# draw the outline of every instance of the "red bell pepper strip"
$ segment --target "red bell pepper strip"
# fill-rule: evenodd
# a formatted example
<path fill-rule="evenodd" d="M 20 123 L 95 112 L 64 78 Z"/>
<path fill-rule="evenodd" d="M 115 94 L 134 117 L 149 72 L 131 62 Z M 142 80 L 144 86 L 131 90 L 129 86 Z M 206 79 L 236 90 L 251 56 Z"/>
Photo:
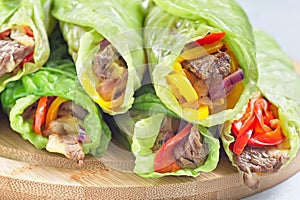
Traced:
<path fill-rule="evenodd" d="M 29 26 L 24 26 L 24 29 L 27 35 L 31 37 L 34 37 L 33 31 L 31 30 Z"/>
<path fill-rule="evenodd" d="M 282 134 L 279 122 L 279 119 L 275 119 L 273 112 L 269 108 L 271 103 L 267 102 L 264 98 L 255 98 L 251 99 L 246 110 L 246 112 L 243 117 L 239 120 L 235 121 L 232 125 L 231 131 L 236 138 L 236 140 L 233 146 L 233 152 L 238 155 L 240 155 L 246 145 L 258 146 L 267 145 L 276 145 L 281 143 L 286 137 Z"/>
<path fill-rule="evenodd" d="M 268 103 L 265 99 L 261 98 L 260 98 L 255 101 L 254 110 L 256 116 L 262 128 L 265 129 L 266 132 L 269 131 L 268 127 L 265 126 L 265 123 L 268 126 L 270 126 L 270 120 L 274 119 L 274 115 L 273 114 L 268 108 L 269 107 Z"/>
<path fill-rule="evenodd" d="M 261 134 L 265 134 L 265 130 L 261 127 L 261 125 L 257 120 L 256 118 L 256 120 L 254 129 L 254 133 Z"/>
<path fill-rule="evenodd" d="M 211 44 L 220 40 L 224 38 L 225 34 L 225 32 L 221 32 L 219 33 L 212 33 L 207 35 L 203 38 L 196 40 L 197 43 L 202 46 L 206 44 Z"/>
<path fill-rule="evenodd" d="M 238 155 L 240 155 L 242 152 L 244 148 L 247 144 L 252 134 L 254 125 L 255 123 L 255 117 L 253 114 L 252 116 L 248 118 L 240 128 L 238 131 L 238 135 L 236 137 L 236 141 L 234 144 L 233 148 L 233 152 Z"/>
<path fill-rule="evenodd" d="M 23 68 L 24 64 L 27 62 L 32 62 L 34 61 L 33 58 L 34 53 L 33 52 L 31 53 L 24 58 L 20 64 L 21 68 Z M 24 29 L 27 35 L 31 37 L 34 37 L 33 33 L 29 26 L 24 26 Z"/>
<path fill-rule="evenodd" d="M 254 107 L 255 99 L 251 99 L 248 104 L 245 114 L 244 113 L 243 117 L 239 120 L 243 122 L 246 120 L 252 115 L 254 114 Z"/>
<path fill-rule="evenodd" d="M 23 68 L 24 64 L 28 62 L 32 62 L 33 61 L 33 57 L 34 53 L 33 52 L 29 54 L 22 60 L 21 64 L 20 62 L 20 67 Z"/>
<path fill-rule="evenodd" d="M 154 162 L 154 171 L 160 173 L 173 172 L 178 170 L 182 168 L 177 164 L 173 151 L 174 153 L 174 147 L 184 138 L 189 134 L 192 127 L 192 124 L 188 124 L 177 134 L 162 145 L 160 149 L 157 151 L 156 156 Z"/>
<path fill-rule="evenodd" d="M 246 120 L 245 121 L 241 127 L 237 136 L 238 137 L 242 136 L 243 135 L 251 129 L 253 129 L 255 121 L 255 117 L 256 116 L 252 115 Z"/>
<path fill-rule="evenodd" d="M 4 39 L 4 38 L 9 36 L 11 32 L 11 30 L 9 29 L 0 33 L 0 40 Z"/>
<path fill-rule="evenodd" d="M 100 44 L 100 50 L 104 50 L 110 43 L 107 39 L 105 39 L 101 41 Z"/>
<path fill-rule="evenodd" d="M 233 123 L 231 129 L 231 130 L 235 137 L 236 136 L 237 137 L 239 133 L 239 131 L 241 128 L 243 123 L 240 121 L 236 121 L 238 122 Z"/>
<path fill-rule="evenodd" d="M 253 135 L 248 142 L 249 145 L 256 146 L 264 146 L 273 145 L 277 145 L 284 141 L 285 138 L 281 131 L 281 129 L 279 125 L 275 130 L 264 134 L 253 134 Z"/>
<path fill-rule="evenodd" d="M 38 104 L 35 115 L 34 120 L 34 124 L 33 128 L 36 133 L 38 134 L 42 134 L 41 127 L 42 129 L 42 126 L 45 122 L 47 110 L 47 105 L 48 97 L 44 96 L 39 99 Z"/>
<path fill-rule="evenodd" d="M 253 131 L 251 128 L 249 131 L 248 129 L 246 133 L 245 131 L 245 133 L 241 135 L 236 138 L 236 141 L 233 146 L 233 152 L 238 155 L 240 155 L 243 151 L 248 142 L 251 137 Z"/>

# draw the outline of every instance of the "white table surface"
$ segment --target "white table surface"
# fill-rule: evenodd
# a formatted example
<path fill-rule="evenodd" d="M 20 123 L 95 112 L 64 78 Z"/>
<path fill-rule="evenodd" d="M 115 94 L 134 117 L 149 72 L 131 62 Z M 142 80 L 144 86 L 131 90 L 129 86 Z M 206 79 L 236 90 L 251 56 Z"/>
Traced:
<path fill-rule="evenodd" d="M 300 0 L 237 0 L 246 12 L 253 26 L 254 27 L 262 30 L 268 33 L 274 37 L 284 51 L 293 59 L 300 63 Z M 300 199 L 299 195 L 300 191 L 300 171 L 298 173 L 280 184 L 262 192 L 249 197 L 245 198 L 245 200 L 257 200 L 255 199 L 274 200 Z"/>

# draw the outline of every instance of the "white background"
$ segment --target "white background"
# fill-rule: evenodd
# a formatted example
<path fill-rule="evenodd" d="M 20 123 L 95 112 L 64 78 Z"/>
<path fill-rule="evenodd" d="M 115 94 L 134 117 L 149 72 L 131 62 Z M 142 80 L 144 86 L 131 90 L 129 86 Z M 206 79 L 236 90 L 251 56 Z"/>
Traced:
<path fill-rule="evenodd" d="M 274 37 L 281 47 L 291 58 L 300 63 L 300 0 L 237 0 L 246 12 L 253 26 L 254 27 L 263 30 L 268 33 Z M 289 179 L 272 188 L 261 193 L 256 194 L 252 196 L 245 198 L 245 200 L 257 200 L 255 199 L 274 200 L 299 199 L 300 193 L 300 171 Z"/>
<path fill-rule="evenodd" d="M 263 30 L 273 36 L 279 44 L 284 51 L 292 58 L 300 62 L 300 0 L 237 0 L 246 12 L 253 26 L 254 27 Z"/>

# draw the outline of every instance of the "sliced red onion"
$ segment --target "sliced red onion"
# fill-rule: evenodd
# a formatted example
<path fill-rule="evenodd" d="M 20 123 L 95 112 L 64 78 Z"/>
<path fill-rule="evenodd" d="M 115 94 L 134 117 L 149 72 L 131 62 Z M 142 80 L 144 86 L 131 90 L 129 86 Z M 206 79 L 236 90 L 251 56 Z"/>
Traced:
<path fill-rule="evenodd" d="M 235 72 L 226 77 L 219 83 L 210 88 L 209 89 L 209 95 L 212 101 L 217 100 L 223 97 L 230 92 L 231 92 L 235 84 L 243 80 L 244 78 L 244 73 L 242 69 L 240 68 Z"/>
<path fill-rule="evenodd" d="M 101 41 L 100 44 L 100 50 L 102 50 L 107 47 L 110 43 L 107 39 L 105 39 Z"/>
<path fill-rule="evenodd" d="M 78 138 L 78 142 L 80 143 L 84 143 L 86 136 L 86 132 L 84 128 L 80 125 L 79 124 Z"/>

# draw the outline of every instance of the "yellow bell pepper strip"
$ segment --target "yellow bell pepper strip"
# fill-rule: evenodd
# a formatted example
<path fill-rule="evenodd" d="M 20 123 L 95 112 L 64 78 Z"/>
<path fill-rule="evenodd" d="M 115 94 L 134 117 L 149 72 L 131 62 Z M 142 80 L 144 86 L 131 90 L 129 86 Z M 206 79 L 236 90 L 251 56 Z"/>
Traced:
<path fill-rule="evenodd" d="M 51 123 L 51 121 L 55 120 L 57 117 L 58 110 L 61 104 L 69 100 L 59 97 L 57 97 L 51 104 L 49 108 L 46 116 L 46 120 L 45 127 L 48 128 L 50 123 Z"/>
<path fill-rule="evenodd" d="M 106 110 L 112 109 L 116 109 L 121 105 L 122 105 L 124 98 L 124 92 L 122 95 L 115 99 L 111 101 L 105 101 L 101 96 L 96 90 L 94 86 L 93 80 L 91 78 L 90 79 L 88 73 L 90 72 L 86 69 L 78 76 L 80 76 L 81 82 L 83 86 L 87 93 L 91 96 L 93 100 Z"/>
<path fill-rule="evenodd" d="M 196 101 L 198 98 L 198 97 L 197 93 L 188 79 L 184 76 L 180 74 L 171 74 L 166 77 L 169 85 L 172 85 L 179 90 L 180 93 L 186 100 L 188 102 Z"/>
<path fill-rule="evenodd" d="M 192 124 L 187 124 L 180 132 L 170 139 L 160 147 L 156 154 L 154 161 L 154 171 L 160 173 L 173 172 L 178 170 L 182 168 L 177 164 L 177 163 L 173 152 L 176 145 L 184 138 L 189 134 L 192 127 Z"/>
<path fill-rule="evenodd" d="M 197 46 L 191 49 L 185 51 L 181 54 L 177 60 L 178 61 L 188 60 L 192 60 L 198 58 L 211 54 L 218 51 L 224 44 L 224 43 L 220 41 L 215 44 L 206 45 L 202 46 Z"/>
<path fill-rule="evenodd" d="M 177 59 L 176 61 L 178 62 L 182 62 L 184 60 L 190 60 L 194 59 L 213 53 L 218 51 L 224 44 L 221 40 L 224 38 L 225 34 L 225 32 L 221 32 L 219 33 L 212 33 L 205 36 L 205 37 L 198 40 L 191 42 L 193 43 L 195 47 L 183 52 Z"/>
<path fill-rule="evenodd" d="M 222 32 L 218 33 L 212 33 L 205 36 L 205 37 L 195 41 L 197 42 L 197 43 L 202 46 L 206 44 L 211 44 L 220 40 L 224 38 L 225 36 L 225 32 Z"/>
<path fill-rule="evenodd" d="M 34 117 L 34 122 L 33 126 L 34 132 L 38 134 L 42 134 L 41 127 L 42 129 L 42 126 L 45 122 L 47 110 L 47 107 L 48 97 L 44 96 L 39 99 L 38 104 Z"/>
<path fill-rule="evenodd" d="M 236 83 L 233 89 L 226 97 L 226 109 L 232 109 L 234 108 L 242 93 L 244 89 L 244 86 L 243 82 L 238 82 L 240 83 Z"/>
<path fill-rule="evenodd" d="M 209 107 L 206 105 L 202 105 L 204 106 L 199 106 L 201 107 L 197 110 L 192 108 L 183 108 L 183 112 L 186 117 L 187 115 L 188 120 L 199 120 L 207 118 L 209 114 Z"/>
<path fill-rule="evenodd" d="M 180 63 L 179 62 L 175 62 L 174 65 L 174 70 L 175 72 L 184 76 L 186 76 L 186 75 Z"/>

